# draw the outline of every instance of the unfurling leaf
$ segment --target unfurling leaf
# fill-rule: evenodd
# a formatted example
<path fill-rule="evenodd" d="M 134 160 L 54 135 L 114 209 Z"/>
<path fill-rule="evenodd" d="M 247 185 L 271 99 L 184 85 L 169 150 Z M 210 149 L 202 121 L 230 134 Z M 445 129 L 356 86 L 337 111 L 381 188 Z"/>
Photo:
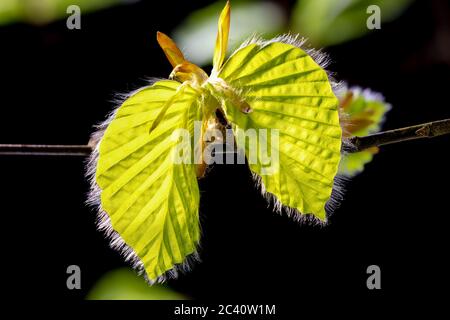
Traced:
<path fill-rule="evenodd" d="M 362 89 L 358 87 L 353 87 L 349 88 L 345 87 L 340 94 L 340 106 L 344 119 L 342 122 L 343 133 L 345 137 L 360 136 L 365 136 L 380 131 L 386 113 L 390 110 L 391 106 L 384 101 L 384 97 L 380 94 L 367 89 Z M 354 153 L 347 154 L 342 157 L 339 169 L 339 173 L 348 176 L 353 176 L 363 171 L 365 164 L 369 163 L 372 159 L 374 154 L 378 153 L 378 148 L 370 148 L 370 149 Z"/>

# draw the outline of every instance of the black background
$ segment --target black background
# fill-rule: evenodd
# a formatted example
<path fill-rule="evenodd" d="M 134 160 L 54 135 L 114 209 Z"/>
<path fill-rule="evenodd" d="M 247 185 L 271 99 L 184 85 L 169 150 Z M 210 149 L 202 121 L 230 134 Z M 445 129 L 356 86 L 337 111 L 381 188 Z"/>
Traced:
<path fill-rule="evenodd" d="M 203 262 L 196 265 L 193 271 L 169 282 L 169 286 L 196 299 L 219 301 L 227 300 L 275 302 L 308 298 L 323 303 L 344 299 L 348 301 L 374 303 L 408 297 L 422 297 L 434 295 L 448 283 L 448 256 L 450 136 L 430 140 L 410 142 L 384 147 L 363 173 L 348 183 L 345 200 L 325 227 L 299 225 L 287 217 L 274 214 L 253 186 L 246 166 L 217 165 L 201 183 L 201 217 L 203 232 L 200 251 Z M 1 93 L 0 108 L 0 143 L 85 144 L 94 126 L 115 106 L 112 101 L 115 93 L 129 91 L 146 84 L 145 77 L 167 77 L 171 69 L 155 39 L 157 29 L 169 33 L 190 10 L 202 7 L 207 1 L 179 2 L 162 1 L 156 6 L 150 2 L 118 7 L 82 16 L 82 30 L 67 30 L 64 20 L 40 27 L 18 24 L 0 28 Z M 19 298 L 76 300 L 83 298 L 96 280 L 106 271 L 124 265 L 120 256 L 109 248 L 107 242 L 95 228 L 95 215 L 84 203 L 88 187 L 84 177 L 84 158 L 40 157 L 0 157 L 0 199 L 2 259 L 2 290 L 11 297 Z M 450 56 L 449 51 L 449 7 L 445 1 L 416 1 L 400 18 L 363 38 L 327 49 L 333 60 L 330 68 L 338 78 L 382 92 L 393 107 L 383 128 L 390 129 L 449 117 Z M 382 291 L 369 291 L 366 287 L 366 267 L 372 264 L 380 265 L 382 273 Z M 82 272 L 82 291 L 66 289 L 66 267 L 72 264 L 80 265 Z"/>

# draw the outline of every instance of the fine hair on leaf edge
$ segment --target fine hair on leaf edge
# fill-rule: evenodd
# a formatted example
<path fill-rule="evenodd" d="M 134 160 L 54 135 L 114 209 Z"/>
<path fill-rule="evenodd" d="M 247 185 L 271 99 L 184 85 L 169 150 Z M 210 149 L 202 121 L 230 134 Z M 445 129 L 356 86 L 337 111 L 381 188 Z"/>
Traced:
<path fill-rule="evenodd" d="M 111 247 L 120 252 L 123 257 L 137 270 L 139 274 L 143 274 L 145 278 L 150 284 L 163 282 L 171 278 L 176 278 L 180 272 L 186 272 L 190 270 L 193 263 L 200 260 L 198 255 L 199 243 L 196 244 L 197 251 L 187 256 L 182 263 L 174 265 L 172 269 L 167 271 L 162 275 L 154 279 L 149 279 L 145 271 L 143 263 L 135 252 L 112 227 L 110 216 L 102 209 L 100 198 L 101 190 L 95 180 L 95 175 L 99 154 L 99 145 L 106 129 L 114 118 L 117 111 L 124 101 L 141 90 L 146 88 L 161 79 L 151 79 L 148 85 L 127 94 L 122 94 L 116 95 L 117 99 L 117 107 L 112 111 L 104 122 L 95 127 L 96 131 L 92 135 L 89 143 L 94 149 L 86 165 L 87 169 L 86 174 L 90 182 L 91 187 L 88 197 L 87 203 L 97 210 L 97 228 L 109 239 Z M 296 209 L 285 206 L 272 194 L 267 192 L 260 176 L 252 172 L 253 179 L 256 185 L 260 190 L 265 199 L 272 205 L 275 212 L 280 213 L 284 212 L 296 221 L 309 224 L 322 226 L 326 224 L 326 220 L 339 205 L 343 198 L 345 178 L 344 177 L 336 175 L 333 182 L 333 187 L 330 197 L 325 206 L 326 216 L 325 221 L 320 220 L 311 214 L 302 214 Z M 245 41 L 235 52 L 241 48 L 248 45 L 253 44 L 263 47 L 275 42 L 280 42 L 296 46 L 304 51 L 327 73 L 332 90 L 335 94 L 340 90 L 341 84 L 335 81 L 330 73 L 325 70 L 330 61 L 327 54 L 315 49 L 305 47 L 306 39 L 302 38 L 298 35 L 284 34 L 270 40 L 262 40 L 260 37 L 254 36 Z M 345 145 L 349 142 L 343 140 L 341 144 Z"/>
<path fill-rule="evenodd" d="M 101 205 L 101 190 L 95 179 L 97 164 L 99 157 L 99 146 L 107 127 L 115 117 L 117 111 L 126 99 L 162 79 L 155 79 L 153 78 L 148 80 L 149 84 L 127 94 L 116 94 L 115 99 L 117 107 L 109 113 L 106 119 L 98 125 L 94 126 L 95 130 L 92 134 L 89 143 L 93 150 L 86 162 L 86 176 L 90 184 L 90 190 L 89 190 L 86 203 L 97 211 L 97 217 L 96 221 L 97 229 L 104 234 L 109 241 L 110 247 L 121 254 L 125 260 L 136 270 L 139 275 L 143 275 L 146 281 L 151 285 L 157 283 L 162 283 L 170 279 L 178 278 L 179 273 L 189 272 L 194 264 L 200 262 L 200 258 L 198 252 L 200 248 L 200 244 L 196 243 L 197 250 L 185 257 L 183 262 L 179 264 L 175 264 L 171 269 L 155 279 L 150 279 L 147 274 L 143 263 L 136 253 L 124 240 L 117 231 L 115 231 L 111 223 L 111 219 Z"/>

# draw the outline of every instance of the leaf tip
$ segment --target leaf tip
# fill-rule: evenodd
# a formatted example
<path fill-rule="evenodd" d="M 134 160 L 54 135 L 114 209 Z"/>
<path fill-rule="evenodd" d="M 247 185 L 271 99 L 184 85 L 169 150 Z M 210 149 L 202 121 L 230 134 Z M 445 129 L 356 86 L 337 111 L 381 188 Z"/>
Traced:
<path fill-rule="evenodd" d="M 174 41 L 168 36 L 162 32 L 158 31 L 157 32 L 157 41 L 160 46 L 164 52 L 167 58 L 173 67 L 177 66 L 179 64 L 183 63 L 185 60 L 184 56 L 181 51 L 176 45 Z"/>

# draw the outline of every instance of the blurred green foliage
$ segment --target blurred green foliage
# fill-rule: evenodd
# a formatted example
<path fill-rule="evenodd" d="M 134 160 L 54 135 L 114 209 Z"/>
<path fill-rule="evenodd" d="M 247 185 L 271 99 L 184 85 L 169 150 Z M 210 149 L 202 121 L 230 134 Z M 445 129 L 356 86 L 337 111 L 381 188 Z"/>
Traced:
<path fill-rule="evenodd" d="M 17 22 L 24 22 L 38 25 L 48 23 L 58 19 L 67 17 L 68 15 L 66 11 L 68 6 L 73 5 L 78 5 L 80 8 L 82 13 L 85 13 L 105 8 L 122 3 L 136 2 L 137 1 L 115 0 L 0 0 L 0 25 Z"/>
<path fill-rule="evenodd" d="M 234 49 L 246 38 L 256 33 L 268 37 L 281 33 L 289 31 L 308 38 L 309 42 L 316 46 L 324 46 L 335 45 L 362 36 L 371 31 L 367 27 L 366 21 L 370 15 L 367 11 L 368 6 L 373 5 L 379 6 L 381 11 L 381 23 L 393 20 L 405 10 L 412 0 L 299 0 L 295 3 L 292 13 L 286 12 L 287 6 L 282 6 L 276 1 L 267 1 L 235 0 L 231 1 L 232 9 L 231 35 L 229 48 Z M 217 15 L 225 1 L 219 1 L 207 7 L 193 12 L 175 29 L 172 35 L 181 48 L 186 51 L 188 58 L 193 62 L 200 65 L 210 64 L 211 62 L 217 29 Z"/>
<path fill-rule="evenodd" d="M 229 41 L 229 51 L 235 49 L 246 38 L 256 33 L 272 36 L 283 31 L 287 22 L 286 16 L 281 7 L 274 2 L 262 1 L 256 1 L 235 0 L 230 2 L 232 7 L 231 22 L 231 27 Z M 188 59 L 192 62 L 199 65 L 207 65 L 212 63 L 212 59 L 217 31 L 217 26 L 218 16 L 225 2 L 226 1 L 219 1 L 215 3 L 192 13 L 174 30 L 173 37 L 178 46 L 184 50 Z"/>
<path fill-rule="evenodd" d="M 292 12 L 287 12 L 290 7 L 278 1 L 232 0 L 232 25 L 229 48 L 234 49 L 241 41 L 255 33 L 268 37 L 288 31 L 294 32 L 308 38 L 314 46 L 326 46 L 338 44 L 362 36 L 370 31 L 366 25 L 368 16 L 367 7 L 374 4 L 381 8 L 381 23 L 393 20 L 406 9 L 413 0 L 298 0 L 294 4 Z M 83 13 L 95 11 L 123 3 L 137 2 L 139 0 L 0 0 L 0 25 L 16 22 L 24 22 L 38 25 L 48 23 L 68 16 L 66 10 L 69 5 L 78 5 Z M 174 39 L 186 52 L 192 62 L 202 65 L 210 64 L 217 30 L 217 16 L 224 4 L 225 0 L 220 0 L 206 7 L 188 14 L 186 19 L 180 23 L 173 33 Z"/>
<path fill-rule="evenodd" d="M 299 0 L 293 11 L 292 18 L 292 29 L 304 36 L 309 38 L 312 44 L 319 46 L 326 46 L 338 44 L 361 36 L 371 31 L 366 26 L 367 18 L 371 15 L 367 12 L 367 8 L 372 5 L 376 5 L 380 8 L 381 18 L 381 23 L 391 21 L 401 14 L 406 8 L 410 4 L 411 0 Z"/>
<path fill-rule="evenodd" d="M 184 300 L 188 298 L 162 285 L 156 285 L 150 286 L 145 282 L 144 278 L 139 276 L 133 271 L 127 268 L 123 268 L 108 272 L 101 278 L 96 283 L 88 294 L 86 299 L 91 300 Z"/>

